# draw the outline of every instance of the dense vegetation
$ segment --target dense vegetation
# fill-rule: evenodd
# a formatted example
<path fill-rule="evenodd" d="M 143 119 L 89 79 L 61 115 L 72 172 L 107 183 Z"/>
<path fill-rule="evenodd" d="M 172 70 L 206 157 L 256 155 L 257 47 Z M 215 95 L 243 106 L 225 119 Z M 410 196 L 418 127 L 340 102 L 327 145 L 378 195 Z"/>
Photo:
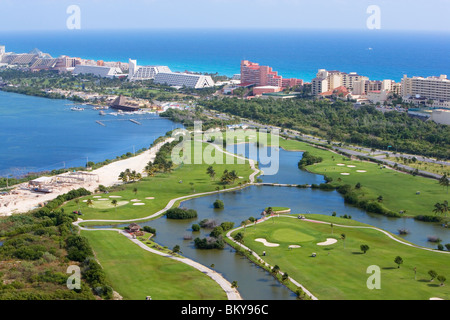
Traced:
<path fill-rule="evenodd" d="M 112 288 L 107 284 L 104 272 L 100 266 L 93 258 L 93 252 L 88 242 L 85 238 L 78 235 L 78 229 L 71 223 L 77 219 L 77 215 L 70 213 L 66 213 L 59 207 L 62 203 L 91 193 L 84 189 L 77 189 L 58 197 L 43 207 L 27 214 L 15 215 L 0 219 L 0 240 L 4 243 L 0 248 L 0 299 L 28 300 L 85 299 L 93 299 L 97 296 L 107 299 L 112 298 Z M 67 272 L 67 268 L 74 264 L 80 266 L 82 276 L 81 289 L 69 290 L 66 285 L 68 278 L 71 274 Z"/>
<path fill-rule="evenodd" d="M 194 244 L 197 249 L 224 249 L 225 243 L 223 237 L 223 233 L 230 230 L 234 227 L 234 222 L 222 222 L 219 226 L 215 226 L 209 236 L 205 238 L 198 238 L 198 237 L 194 239 Z M 201 220 L 200 225 L 204 227 L 212 226 L 211 221 L 206 220 Z"/>
<path fill-rule="evenodd" d="M 168 219 L 189 219 L 196 218 L 197 216 L 197 211 L 192 209 L 174 208 L 170 208 L 172 209 L 167 210 L 165 214 Z"/>
<path fill-rule="evenodd" d="M 418 119 L 409 117 L 406 113 L 392 112 L 382 113 L 372 106 L 362 106 L 355 109 L 351 103 L 339 101 L 333 103 L 325 100 L 283 99 L 278 100 L 270 99 L 253 99 L 249 101 L 235 98 L 226 98 L 224 99 L 212 99 L 202 101 L 201 105 L 208 108 L 257 121 L 261 123 L 275 125 L 289 129 L 297 130 L 305 134 L 312 134 L 330 140 L 340 141 L 384 150 L 389 146 L 398 152 L 405 152 L 446 159 L 450 159 L 450 126 L 439 125 L 431 121 L 424 122 Z"/>
<path fill-rule="evenodd" d="M 302 158 L 299 162 L 298 165 L 299 169 L 303 169 L 307 166 L 322 162 L 323 160 L 321 157 L 315 156 L 308 152 L 304 152 Z"/>

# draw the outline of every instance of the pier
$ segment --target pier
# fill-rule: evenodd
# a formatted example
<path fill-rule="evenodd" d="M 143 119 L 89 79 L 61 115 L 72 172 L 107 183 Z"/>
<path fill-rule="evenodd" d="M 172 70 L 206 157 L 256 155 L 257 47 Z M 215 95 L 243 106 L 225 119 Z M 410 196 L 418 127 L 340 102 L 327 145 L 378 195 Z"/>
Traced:
<path fill-rule="evenodd" d="M 107 126 L 103 123 L 104 122 L 98 121 L 95 122 L 103 126 Z"/>
<path fill-rule="evenodd" d="M 141 123 L 133 119 L 130 119 L 128 120 L 136 124 L 141 125 Z"/>

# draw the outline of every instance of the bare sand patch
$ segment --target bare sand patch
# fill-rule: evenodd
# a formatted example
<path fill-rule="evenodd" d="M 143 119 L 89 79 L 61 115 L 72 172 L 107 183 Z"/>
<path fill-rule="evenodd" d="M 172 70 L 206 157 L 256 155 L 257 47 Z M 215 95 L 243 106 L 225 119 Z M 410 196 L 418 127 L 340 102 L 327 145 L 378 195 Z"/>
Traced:
<path fill-rule="evenodd" d="M 337 242 L 337 240 L 333 238 L 326 238 L 328 239 L 324 242 L 317 243 L 317 245 L 322 246 L 332 245 L 333 244 Z"/>
<path fill-rule="evenodd" d="M 255 241 L 263 243 L 265 246 L 270 247 L 278 247 L 279 245 L 280 244 L 272 243 L 269 242 L 265 239 L 261 238 L 257 238 L 256 240 L 255 238 Z"/>

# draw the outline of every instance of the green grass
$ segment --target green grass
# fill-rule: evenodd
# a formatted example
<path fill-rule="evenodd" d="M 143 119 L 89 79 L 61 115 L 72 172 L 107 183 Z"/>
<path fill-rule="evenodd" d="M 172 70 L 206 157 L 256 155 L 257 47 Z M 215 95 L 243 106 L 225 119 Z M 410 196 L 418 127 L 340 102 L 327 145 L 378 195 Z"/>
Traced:
<path fill-rule="evenodd" d="M 291 209 L 287 207 L 286 207 L 271 207 L 274 213 L 281 211 L 286 211 Z M 268 208 L 269 207 L 265 208 L 265 211 L 269 210 L 268 209 Z"/>
<path fill-rule="evenodd" d="M 440 203 L 449 198 L 448 197 L 447 191 L 440 186 L 437 180 L 427 178 L 419 176 L 415 176 L 387 168 L 380 169 L 381 166 L 375 163 L 358 160 L 351 160 L 343 156 L 330 151 L 317 148 L 301 141 L 293 140 L 279 139 L 280 146 L 286 150 L 291 151 L 308 151 L 313 154 L 323 158 L 323 162 L 307 167 L 307 170 L 313 173 L 324 175 L 333 178 L 333 184 L 340 185 L 349 184 L 354 187 L 359 182 L 362 186 L 359 192 L 360 200 L 376 200 L 380 194 L 383 198 L 383 206 L 392 211 L 397 212 L 404 211 L 406 216 L 427 215 L 435 215 L 432 211 L 436 202 Z M 366 171 L 365 173 L 357 172 L 357 170 L 362 170 Z M 350 175 L 341 175 L 341 173 L 350 173 Z M 338 163 L 346 165 L 344 166 L 337 166 Z M 356 167 L 347 167 L 347 165 L 351 165 Z M 417 191 L 421 192 L 417 195 Z"/>
<path fill-rule="evenodd" d="M 215 191 L 218 186 L 222 191 L 224 186 L 220 184 L 220 178 L 225 169 L 232 170 L 236 170 L 237 174 L 244 178 L 238 179 L 235 183 L 226 186 L 227 189 L 237 186 L 247 180 L 252 171 L 248 163 L 236 164 L 236 158 L 231 156 L 219 153 L 223 160 L 223 164 L 212 164 L 212 165 L 217 174 L 213 180 L 206 172 L 209 164 L 182 164 L 177 167 L 170 173 L 159 173 L 152 177 L 147 177 L 138 182 L 121 185 L 118 191 L 103 195 L 103 197 L 114 196 L 121 196 L 118 202 L 128 201 L 128 203 L 121 206 L 115 207 L 111 205 L 111 201 L 97 201 L 91 196 L 82 198 L 83 200 L 92 199 L 96 205 L 89 207 L 86 202 L 82 202 L 78 205 L 73 201 L 67 203 L 64 207 L 65 211 L 71 212 L 80 209 L 84 215 L 80 217 L 84 220 L 95 219 L 103 219 L 122 220 L 140 218 L 146 217 L 164 208 L 168 203 L 172 199 L 192 194 Z M 131 199 L 138 199 L 146 205 L 140 206 L 134 206 Z M 204 151 L 207 145 L 202 143 Z M 216 150 L 210 153 L 215 156 Z M 137 187 L 137 193 L 132 192 Z M 154 197 L 154 199 L 145 199 L 148 197 Z M 103 209 L 98 206 L 105 206 Z M 105 202 L 105 204 L 100 204 L 100 202 Z"/>
<path fill-rule="evenodd" d="M 266 256 L 262 258 L 271 265 L 278 265 L 282 271 L 303 285 L 320 299 L 337 300 L 335 299 L 375 300 L 406 299 L 410 300 L 437 297 L 450 300 L 450 283 L 440 287 L 438 280 L 431 282 L 427 271 L 431 269 L 450 280 L 450 255 L 437 252 L 432 252 L 410 247 L 396 242 L 377 230 L 369 229 L 354 229 L 334 226 L 332 230 L 329 224 L 320 224 L 282 216 L 258 225 L 247 227 L 244 233 L 244 244 L 259 255 L 266 250 Z M 372 265 L 378 265 L 381 270 L 381 289 L 368 289 L 366 283 L 369 276 L 366 269 Z M 257 238 L 264 238 L 271 243 L 279 243 L 280 247 L 267 247 L 260 243 L 253 240 Z M 328 238 L 338 239 L 338 243 L 328 246 L 317 246 L 318 242 L 324 241 Z M 344 219 L 321 216 L 321 220 L 328 220 L 337 223 L 345 224 L 350 221 Z M 398 268 L 394 262 L 395 256 L 402 256 L 404 263 Z M 367 244 L 370 248 L 365 255 L 361 253 L 360 244 Z M 345 246 L 340 238 L 341 232 L 346 234 Z M 289 249 L 288 245 L 299 244 L 301 248 Z M 414 281 L 414 267 L 417 267 L 417 277 Z M 311 257 L 312 252 L 317 254 L 316 258 Z"/>
<path fill-rule="evenodd" d="M 145 300 L 146 296 L 150 296 L 155 300 L 203 300 L 207 299 L 218 300 L 226 300 L 226 295 L 219 285 L 206 275 L 199 271 L 183 263 L 145 251 L 120 234 L 109 231 L 82 231 L 82 235 L 88 238 L 91 245 L 107 276 L 108 280 L 116 291 L 125 299 L 140 300 Z"/>

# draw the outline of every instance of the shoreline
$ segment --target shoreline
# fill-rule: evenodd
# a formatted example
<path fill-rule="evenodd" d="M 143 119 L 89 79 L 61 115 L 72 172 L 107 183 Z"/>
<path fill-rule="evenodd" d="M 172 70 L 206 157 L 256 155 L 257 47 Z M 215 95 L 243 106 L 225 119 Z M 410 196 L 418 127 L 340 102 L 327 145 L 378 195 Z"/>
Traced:
<path fill-rule="evenodd" d="M 169 142 L 173 141 L 173 138 L 168 138 L 136 156 L 122 160 L 119 160 L 89 172 L 89 174 L 98 176 L 96 181 L 90 181 L 76 182 L 65 186 L 62 184 L 56 188 L 54 188 L 54 192 L 46 193 L 34 192 L 26 189 L 28 186 L 28 181 L 15 186 L 9 195 L 0 196 L 0 216 L 9 216 L 13 214 L 26 213 L 55 198 L 59 195 L 66 193 L 71 190 L 80 188 L 84 188 L 92 192 L 100 185 L 107 187 L 122 183 L 118 178 L 120 173 L 128 169 L 142 173 L 145 167 L 149 161 L 153 161 L 161 146 Z M 53 176 L 57 178 L 65 175 L 65 174 Z"/>

